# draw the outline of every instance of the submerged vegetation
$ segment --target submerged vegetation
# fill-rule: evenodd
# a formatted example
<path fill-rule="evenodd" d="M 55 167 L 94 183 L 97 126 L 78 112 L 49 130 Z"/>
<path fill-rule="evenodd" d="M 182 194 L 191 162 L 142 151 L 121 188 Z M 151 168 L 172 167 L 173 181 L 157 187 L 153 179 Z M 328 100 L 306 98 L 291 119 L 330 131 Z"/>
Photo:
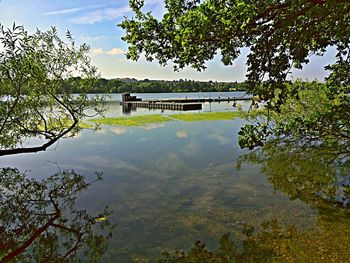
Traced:
<path fill-rule="evenodd" d="M 60 129 L 63 127 L 67 128 L 68 129 L 73 123 L 72 121 L 68 119 L 69 120 L 61 120 L 63 121 L 53 123 L 53 122 L 48 125 L 49 124 L 46 124 L 46 128 L 44 123 L 38 125 L 37 129 L 39 132 L 43 132 L 48 128 L 52 130 L 59 129 Z M 95 127 L 92 124 L 81 121 L 79 121 L 76 127 L 77 128 L 76 132 L 78 132 L 79 129 L 86 129 Z"/>
<path fill-rule="evenodd" d="M 203 121 L 224 120 L 230 120 L 241 117 L 242 116 L 241 112 L 237 111 L 233 112 L 206 112 L 196 113 L 176 114 L 171 115 L 169 116 L 173 118 L 179 120 L 192 122 L 197 121 Z"/>
<path fill-rule="evenodd" d="M 334 262 L 347 262 L 350 256 L 348 245 L 350 232 L 347 218 L 338 218 L 338 221 L 330 222 L 320 216 L 319 221 L 319 229 L 308 229 L 303 231 L 294 226 L 283 227 L 278 220 L 271 220 L 262 224 L 262 230 L 255 230 L 253 226 L 246 225 L 242 231 L 243 238 L 241 242 L 235 241 L 234 237 L 227 234 L 222 236 L 218 243 L 219 243 L 218 249 L 211 249 L 202 242 L 197 241 L 193 247 L 187 252 L 179 249 L 175 251 L 168 251 L 164 253 L 162 258 L 157 262 L 162 263 L 182 263 L 205 262 L 275 262 L 291 263 L 294 262 L 321 262 L 325 263 Z"/>
<path fill-rule="evenodd" d="M 112 118 L 108 118 L 90 119 L 89 121 L 93 122 L 100 125 L 119 126 L 141 126 L 146 125 L 152 123 L 157 123 L 169 121 L 172 119 L 165 117 L 167 116 L 159 115 L 143 115 L 141 116 L 122 117 Z"/>
<path fill-rule="evenodd" d="M 243 113 L 236 111 L 238 112 L 211 112 L 189 113 L 180 114 L 160 115 L 153 115 L 131 116 L 127 117 L 107 118 L 90 119 L 89 121 L 100 125 L 119 126 L 141 126 L 153 123 L 157 123 L 171 121 L 185 121 L 189 122 L 202 121 L 227 120 L 232 120 L 241 117 Z"/>
<path fill-rule="evenodd" d="M 241 155 L 237 164 L 238 169 L 245 165 L 258 165 L 261 171 L 267 178 L 275 190 L 283 192 L 291 201 L 300 200 L 316 211 L 317 227 L 308 225 L 303 229 L 297 226 L 286 224 L 275 219 L 266 221 L 260 226 L 244 225 L 242 229 L 230 236 L 226 234 L 220 239 L 218 249 L 207 247 L 203 242 L 197 241 L 191 250 L 187 252 L 181 250 L 167 251 L 159 262 L 165 263 L 180 262 L 279 262 L 347 262 L 350 256 L 349 247 L 349 233 L 350 181 L 350 149 L 348 144 L 331 142 L 314 144 L 308 142 L 293 141 L 271 140 L 262 147 Z"/>

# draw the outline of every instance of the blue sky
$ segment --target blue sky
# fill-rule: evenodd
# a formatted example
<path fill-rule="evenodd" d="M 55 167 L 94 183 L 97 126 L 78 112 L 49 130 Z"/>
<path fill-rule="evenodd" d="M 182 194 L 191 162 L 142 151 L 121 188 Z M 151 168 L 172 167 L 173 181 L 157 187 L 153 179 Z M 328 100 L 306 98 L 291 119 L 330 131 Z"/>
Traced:
<path fill-rule="evenodd" d="M 69 28 L 77 42 L 90 44 L 93 64 L 97 66 L 103 77 L 109 78 L 124 77 L 134 77 L 138 79 L 183 79 L 229 81 L 241 81 L 245 80 L 246 69 L 245 65 L 247 50 L 242 50 L 242 55 L 235 61 L 234 65 L 228 67 L 221 64 L 219 55 L 207 63 L 207 70 L 203 72 L 197 72 L 191 68 L 187 68 L 179 72 L 174 72 L 171 66 L 161 67 L 155 62 L 150 63 L 141 58 L 139 62 L 127 61 L 124 54 L 127 46 L 121 39 L 124 31 L 117 27 L 124 17 L 132 15 L 128 6 L 128 0 L 109 0 L 105 1 L 91 0 L 72 0 L 68 1 L 62 0 L 0 0 L 0 22 L 6 26 L 10 26 L 14 23 L 24 25 L 28 31 L 32 32 L 37 28 L 45 30 L 52 26 L 56 26 L 62 35 Z M 312 58 L 310 63 L 301 71 L 293 71 L 293 77 L 312 80 L 316 78 L 322 80 L 326 74 L 323 67 L 334 60 L 335 50 L 330 48 L 325 56 Z M 163 12 L 163 0 L 146 0 L 146 8 L 150 10 L 159 18 Z"/>

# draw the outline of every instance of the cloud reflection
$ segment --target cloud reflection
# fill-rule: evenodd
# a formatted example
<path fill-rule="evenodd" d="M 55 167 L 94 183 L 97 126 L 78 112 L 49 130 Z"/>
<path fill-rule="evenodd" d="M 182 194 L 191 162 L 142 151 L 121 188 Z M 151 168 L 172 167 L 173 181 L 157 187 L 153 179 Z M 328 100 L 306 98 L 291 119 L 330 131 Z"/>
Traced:
<path fill-rule="evenodd" d="M 116 134 L 119 135 L 125 134 L 126 133 L 126 129 L 124 128 L 118 127 L 114 127 L 116 128 L 112 128 L 111 131 Z"/>
<path fill-rule="evenodd" d="M 188 138 L 189 136 L 187 132 L 183 130 L 181 131 L 176 132 L 176 136 L 179 138 Z"/>

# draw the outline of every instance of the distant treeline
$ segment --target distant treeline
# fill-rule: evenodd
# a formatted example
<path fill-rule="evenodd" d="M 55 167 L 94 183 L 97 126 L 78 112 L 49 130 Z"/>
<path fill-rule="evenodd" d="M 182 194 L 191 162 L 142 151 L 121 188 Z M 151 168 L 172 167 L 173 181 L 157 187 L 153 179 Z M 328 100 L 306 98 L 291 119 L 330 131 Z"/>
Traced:
<path fill-rule="evenodd" d="M 247 89 L 247 83 L 241 83 L 233 82 L 229 83 L 223 82 L 215 82 L 211 81 L 205 82 L 193 81 L 189 80 L 169 81 L 150 80 L 146 79 L 144 80 L 128 79 L 104 79 L 102 78 L 97 80 L 96 87 L 92 90 L 86 91 L 89 93 L 122 93 L 126 92 L 135 93 L 153 93 L 176 92 L 211 92 L 242 91 Z"/>
<path fill-rule="evenodd" d="M 133 93 L 143 93 L 188 92 L 216 92 L 239 91 L 243 91 L 247 90 L 248 84 L 245 82 L 240 83 L 236 82 L 218 82 L 210 81 L 206 82 L 187 80 L 168 81 L 160 80 L 150 80 L 146 79 L 142 80 L 130 79 L 131 78 L 123 79 L 107 79 L 101 78 L 96 80 L 88 79 L 82 79 L 78 77 L 62 80 L 50 80 L 56 83 L 59 90 L 61 85 L 62 93 L 82 93 L 80 92 L 89 93 L 122 93 L 126 92 Z M 9 95 L 6 87 L 11 82 L 4 78 L 0 80 L 0 95 Z M 30 79 L 27 86 L 29 90 L 31 85 L 41 85 L 37 82 L 30 83 Z M 27 91 L 23 91 L 24 95 Z"/>

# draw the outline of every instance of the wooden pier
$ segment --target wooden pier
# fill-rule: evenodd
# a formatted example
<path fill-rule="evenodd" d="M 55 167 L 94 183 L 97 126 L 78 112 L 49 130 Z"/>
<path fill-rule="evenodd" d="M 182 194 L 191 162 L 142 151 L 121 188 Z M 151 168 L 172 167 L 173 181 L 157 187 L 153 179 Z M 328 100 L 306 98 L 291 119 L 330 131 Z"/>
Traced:
<path fill-rule="evenodd" d="M 155 99 L 145 100 L 145 102 L 156 103 L 196 103 L 215 102 L 222 102 L 241 101 L 245 101 L 252 100 L 252 98 L 250 97 L 220 97 L 218 98 L 200 98 L 196 99 L 194 98 L 186 99 L 188 98 L 174 99 Z"/>
<path fill-rule="evenodd" d="M 201 110 L 202 108 L 202 104 L 200 103 L 178 103 L 170 102 L 172 103 L 162 102 L 141 101 L 128 101 L 126 102 L 121 102 L 122 105 L 131 108 L 139 107 L 142 108 L 154 109 L 171 110 L 187 111 L 192 110 Z"/>
<path fill-rule="evenodd" d="M 250 100 L 253 98 L 245 97 L 229 97 L 207 98 L 200 98 L 196 99 L 192 98 L 188 99 L 189 98 L 171 99 L 153 99 L 142 101 L 142 99 L 135 96 L 132 96 L 128 93 L 124 93 L 122 96 L 122 102 L 120 103 L 123 107 L 123 113 L 130 113 L 130 111 L 134 110 L 138 107 L 151 109 L 172 110 L 186 111 L 193 110 L 202 110 L 202 103 L 209 102 L 209 103 L 214 102 L 226 102 L 244 100 Z"/>

